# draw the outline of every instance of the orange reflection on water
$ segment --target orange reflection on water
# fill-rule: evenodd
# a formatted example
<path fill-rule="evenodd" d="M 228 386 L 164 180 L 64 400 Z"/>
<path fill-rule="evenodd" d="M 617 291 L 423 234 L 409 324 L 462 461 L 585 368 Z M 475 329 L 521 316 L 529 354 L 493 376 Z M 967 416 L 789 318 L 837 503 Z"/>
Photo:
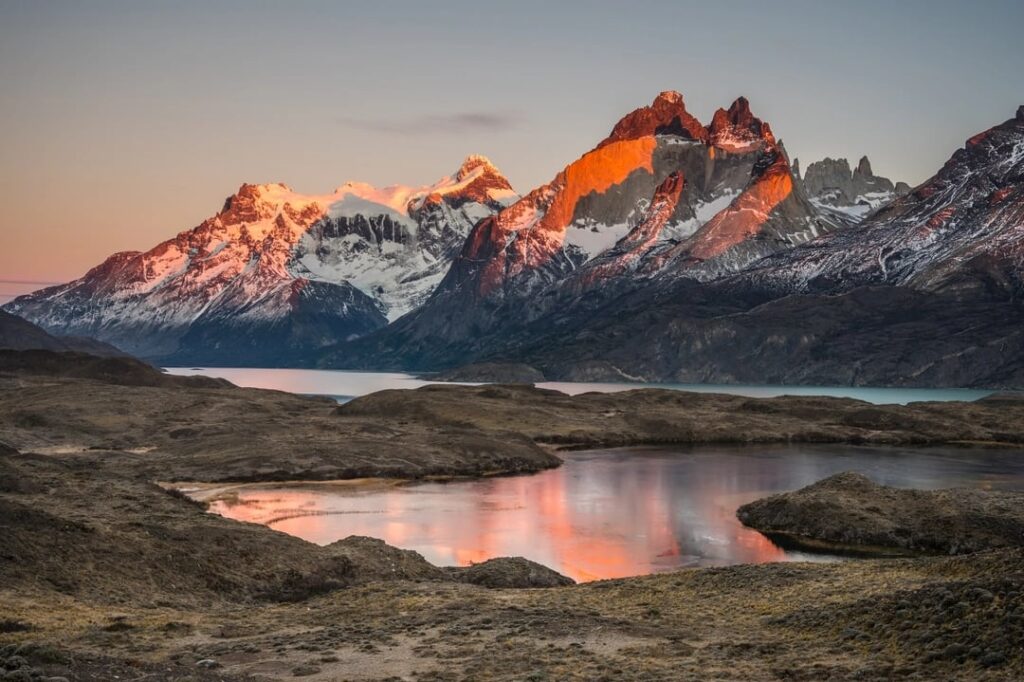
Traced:
<path fill-rule="evenodd" d="M 1024 460 L 1016 450 L 975 452 L 959 449 L 879 448 L 800 444 L 796 445 L 675 449 L 641 448 L 563 454 L 567 461 L 561 468 L 528 476 L 402 486 L 361 487 L 352 483 L 285 487 L 247 486 L 231 489 L 212 505 L 212 510 L 238 520 L 260 523 L 323 545 L 354 534 L 375 537 L 402 548 L 415 550 L 437 565 L 466 565 L 499 556 L 524 556 L 581 581 L 643 574 L 686 567 L 823 558 L 787 552 L 737 521 L 735 511 L 742 504 L 770 493 L 796 489 L 840 471 L 860 471 L 882 484 L 902 487 L 933 488 L 963 485 L 1016 490 L 1024 490 Z"/>
<path fill-rule="evenodd" d="M 233 496 L 213 503 L 212 510 L 238 520 L 260 523 L 323 545 L 354 534 L 376 537 L 401 548 L 417 550 L 431 562 L 442 565 L 467 565 L 498 556 L 525 556 L 579 580 L 623 577 L 686 566 L 778 561 L 790 556 L 759 533 L 743 527 L 735 518 L 735 508 L 760 493 L 737 490 L 738 465 L 708 460 L 681 478 L 673 460 L 660 457 L 639 457 L 625 461 L 596 457 L 568 463 L 561 468 L 535 475 L 442 484 L 424 484 L 362 491 L 351 486 L 312 485 L 292 488 L 240 487 Z"/>

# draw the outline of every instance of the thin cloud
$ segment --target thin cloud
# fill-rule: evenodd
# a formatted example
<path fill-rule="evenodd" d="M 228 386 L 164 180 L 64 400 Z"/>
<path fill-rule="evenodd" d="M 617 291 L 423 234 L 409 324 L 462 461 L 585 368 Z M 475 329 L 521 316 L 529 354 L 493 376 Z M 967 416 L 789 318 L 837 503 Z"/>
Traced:
<path fill-rule="evenodd" d="M 342 125 L 368 131 L 393 134 L 412 135 L 427 133 L 434 134 L 462 134 L 478 132 L 487 132 L 492 133 L 509 131 L 518 127 L 522 120 L 518 114 L 487 112 L 462 112 L 460 113 L 424 115 L 402 119 L 368 119 L 343 117 L 339 120 Z"/>

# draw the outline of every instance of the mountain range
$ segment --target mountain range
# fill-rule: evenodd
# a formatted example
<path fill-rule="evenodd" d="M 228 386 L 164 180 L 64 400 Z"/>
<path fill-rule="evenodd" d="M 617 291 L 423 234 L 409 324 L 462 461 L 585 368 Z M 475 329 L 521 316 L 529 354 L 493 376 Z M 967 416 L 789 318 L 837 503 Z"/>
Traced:
<path fill-rule="evenodd" d="M 425 187 L 391 186 L 379 189 L 364 183 L 347 182 L 328 195 L 300 195 L 284 184 L 242 185 L 214 216 L 147 251 L 116 253 L 75 281 L 14 299 L 6 308 L 50 330 L 102 339 L 138 356 L 170 364 L 293 364 L 297 358 L 309 358 L 326 345 L 374 331 L 422 302 L 442 278 L 473 224 L 517 198 L 509 183 L 485 157 L 471 156 L 451 175 Z"/>
<path fill-rule="evenodd" d="M 429 186 L 376 188 L 352 182 L 325 196 L 300 195 L 281 185 L 243 185 L 216 216 L 145 253 L 118 253 L 77 281 L 18 298 L 5 308 L 52 331 L 93 336 L 164 364 L 294 365 L 439 371 L 469 363 L 517 363 L 553 379 L 910 385 L 1024 386 L 1021 298 L 1024 264 L 1024 106 L 1015 117 L 971 138 L 932 178 L 915 188 L 874 175 L 869 160 L 824 159 L 799 170 L 768 123 L 755 116 L 744 97 L 717 111 L 706 126 L 688 112 L 681 94 L 669 91 L 622 118 L 598 144 L 543 185 L 520 197 L 487 159 L 470 156 L 453 175 Z"/>

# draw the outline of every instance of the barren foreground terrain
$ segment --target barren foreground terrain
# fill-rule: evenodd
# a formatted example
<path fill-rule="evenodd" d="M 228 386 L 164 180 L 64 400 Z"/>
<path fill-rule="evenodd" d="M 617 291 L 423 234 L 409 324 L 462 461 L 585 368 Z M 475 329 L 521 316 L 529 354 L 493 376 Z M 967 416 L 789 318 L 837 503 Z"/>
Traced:
<path fill-rule="evenodd" d="M 0 679 L 160 680 L 181 679 L 441 680 L 912 679 L 1019 679 L 1024 673 L 1024 553 L 1016 546 L 957 556 L 859 560 L 833 564 L 783 564 L 706 569 L 574 585 L 542 567 L 520 560 L 500 560 L 458 570 L 433 567 L 417 556 L 362 537 L 322 547 L 264 528 L 208 515 L 200 505 L 154 483 L 159 480 L 266 480 L 477 475 L 535 470 L 559 464 L 551 445 L 625 444 L 663 440 L 699 441 L 1024 442 L 1024 405 L 1010 396 L 976 403 L 877 407 L 849 400 L 794 398 L 764 400 L 651 391 L 569 397 L 524 387 L 443 387 L 371 395 L 340 407 L 326 401 L 117 369 L 67 369 L 22 358 L 0 370 L 0 633 Z"/>

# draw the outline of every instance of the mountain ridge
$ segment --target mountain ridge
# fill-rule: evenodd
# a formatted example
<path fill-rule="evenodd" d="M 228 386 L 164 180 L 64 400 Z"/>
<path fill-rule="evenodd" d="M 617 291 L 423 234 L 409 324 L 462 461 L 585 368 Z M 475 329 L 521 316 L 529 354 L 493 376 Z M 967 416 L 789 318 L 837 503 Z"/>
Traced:
<path fill-rule="evenodd" d="M 173 347 L 152 349 L 142 355 L 177 363 L 439 370 L 467 363 L 528 363 L 552 378 L 918 385 L 973 382 L 1009 387 L 1024 383 L 1016 348 L 1022 269 L 1024 106 L 1013 119 L 972 137 L 934 177 L 912 190 L 875 174 L 866 156 L 852 169 L 844 158 L 811 163 L 802 174 L 768 123 L 756 117 L 743 96 L 715 112 L 707 126 L 689 113 L 681 93 L 664 90 L 650 104 L 625 114 L 598 143 L 545 183 L 520 197 L 486 157 L 469 156 L 452 176 L 419 188 L 347 183 L 330 195 L 299 195 L 285 185 L 244 185 L 226 201 L 220 213 L 150 251 L 116 253 L 82 279 L 13 301 L 6 308 L 65 329 L 59 313 L 109 337 L 170 339 Z M 153 314 L 141 327 L 119 329 L 134 304 Z M 171 335 L 160 325 L 177 314 L 188 320 Z"/>
<path fill-rule="evenodd" d="M 734 272 L 703 279 L 686 270 L 645 277 L 625 276 L 603 280 L 600 287 L 575 286 L 573 276 L 526 299 L 493 301 L 486 313 L 493 326 L 471 334 L 445 336 L 445 326 L 416 321 L 430 309 L 423 308 L 381 332 L 339 348 L 324 361 L 352 365 L 364 357 L 391 358 L 395 369 L 441 369 L 467 363 L 518 364 L 537 368 L 549 379 L 570 380 L 925 386 L 966 386 L 1016 388 L 1024 387 L 1024 284 L 1024 113 L 971 138 L 931 179 L 855 224 L 847 224 L 791 248 L 776 251 Z M 609 267 L 600 257 L 588 266 Z"/>
<path fill-rule="evenodd" d="M 435 286 L 472 224 L 517 197 L 510 184 L 485 156 L 468 156 L 456 172 L 421 188 L 396 185 L 380 188 L 350 181 L 327 195 L 301 195 L 282 183 L 244 184 L 226 200 L 217 214 L 144 252 L 117 252 L 77 280 L 16 298 L 4 307 L 47 328 L 108 339 L 140 356 L 163 361 L 289 363 L 292 355 L 309 355 L 322 346 L 375 330 L 415 305 Z"/>
<path fill-rule="evenodd" d="M 773 252 L 790 248 L 840 225 L 820 216 L 793 177 L 787 156 L 768 124 L 754 116 L 745 97 L 737 98 L 728 109 L 719 109 L 706 127 L 688 112 L 682 95 L 672 90 L 660 93 L 651 104 L 624 115 L 603 140 L 556 175 L 552 181 L 537 188 L 512 205 L 476 225 L 445 278 L 423 305 L 391 325 L 388 332 L 397 339 L 390 348 L 399 353 L 399 337 L 415 347 L 458 343 L 463 336 L 485 334 L 502 323 L 504 300 L 550 299 L 547 293 L 568 279 L 574 289 L 609 285 L 595 274 L 605 268 L 599 257 L 633 244 L 634 253 L 620 255 L 630 266 L 617 272 L 648 278 L 664 271 L 685 272 L 697 278 L 713 279 Z M 680 193 L 653 232 L 645 214 L 667 178 L 677 173 Z M 540 307 L 515 313 L 530 316 L 542 314 Z M 631 234 L 637 228 L 648 231 L 647 239 Z"/>

